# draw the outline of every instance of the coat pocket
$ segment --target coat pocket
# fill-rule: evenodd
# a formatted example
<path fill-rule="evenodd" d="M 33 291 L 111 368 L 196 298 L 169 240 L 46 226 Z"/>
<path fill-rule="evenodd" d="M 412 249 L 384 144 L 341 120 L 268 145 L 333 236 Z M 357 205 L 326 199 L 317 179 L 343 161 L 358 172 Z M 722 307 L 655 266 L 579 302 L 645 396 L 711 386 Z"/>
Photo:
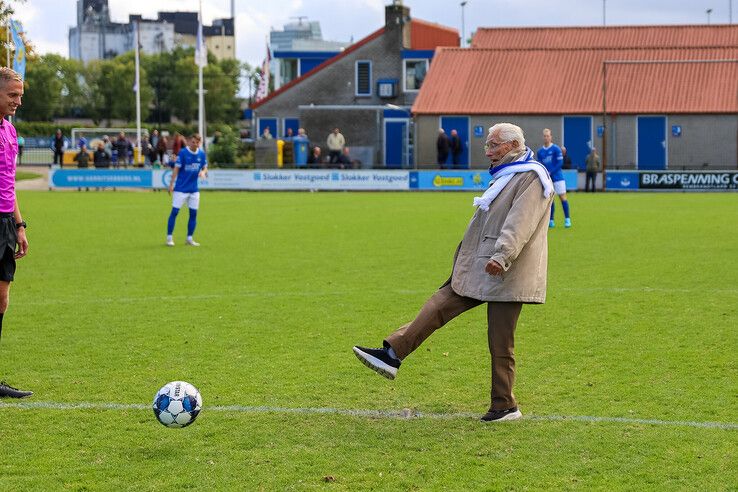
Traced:
<path fill-rule="evenodd" d="M 482 257 L 489 258 L 494 254 L 497 240 L 498 236 L 485 235 L 482 241 L 479 246 L 477 254 L 478 257 Z"/>

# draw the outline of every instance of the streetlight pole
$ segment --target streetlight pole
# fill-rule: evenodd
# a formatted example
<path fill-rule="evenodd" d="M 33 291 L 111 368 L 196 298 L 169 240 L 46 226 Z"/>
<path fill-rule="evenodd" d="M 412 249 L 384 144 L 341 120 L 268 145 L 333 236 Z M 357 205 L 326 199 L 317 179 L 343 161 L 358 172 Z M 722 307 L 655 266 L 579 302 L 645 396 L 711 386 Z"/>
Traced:
<path fill-rule="evenodd" d="M 602 11 L 603 23 L 603 27 L 606 26 L 606 0 L 603 0 L 602 5 Z"/>
<path fill-rule="evenodd" d="M 464 9 L 467 3 L 469 3 L 465 0 L 460 3 L 461 9 L 461 18 L 462 32 L 461 47 L 464 47 L 466 42 L 465 37 L 465 20 Z"/>
<path fill-rule="evenodd" d="M 710 17 L 713 10 L 713 9 L 710 8 L 706 10 L 707 18 L 707 24 L 710 25 Z"/>
<path fill-rule="evenodd" d="M 729 5 L 729 24 L 732 24 L 733 22 L 733 11 L 732 7 L 733 1 L 731 0 L 728 1 Z"/>

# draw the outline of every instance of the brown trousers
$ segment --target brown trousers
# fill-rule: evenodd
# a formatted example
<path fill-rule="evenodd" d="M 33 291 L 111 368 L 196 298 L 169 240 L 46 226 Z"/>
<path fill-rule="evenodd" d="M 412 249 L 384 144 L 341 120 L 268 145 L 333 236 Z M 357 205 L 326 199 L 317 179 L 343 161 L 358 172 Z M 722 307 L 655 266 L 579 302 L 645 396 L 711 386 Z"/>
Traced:
<path fill-rule="evenodd" d="M 515 375 L 514 342 L 514 334 L 518 318 L 522 308 L 522 302 L 489 302 L 487 311 L 488 327 L 488 341 L 491 358 L 491 410 L 502 410 L 518 406 L 512 391 Z M 399 357 L 403 359 L 417 348 L 435 331 L 460 314 L 485 302 L 456 294 L 449 284 L 440 288 L 424 305 L 413 321 L 401 327 L 385 339 Z"/>

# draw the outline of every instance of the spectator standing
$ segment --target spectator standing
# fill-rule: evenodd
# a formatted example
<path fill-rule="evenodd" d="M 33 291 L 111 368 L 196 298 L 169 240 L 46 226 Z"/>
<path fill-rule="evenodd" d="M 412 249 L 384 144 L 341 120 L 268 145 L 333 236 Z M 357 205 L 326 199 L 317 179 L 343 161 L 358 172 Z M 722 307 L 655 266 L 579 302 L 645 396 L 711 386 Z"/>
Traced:
<path fill-rule="evenodd" d="M 437 165 L 441 168 L 445 168 L 448 159 L 450 144 L 449 139 L 445 132 L 443 128 L 440 128 L 437 140 Z"/>
<path fill-rule="evenodd" d="M 451 133 L 450 142 L 450 149 L 452 156 L 453 168 L 456 169 L 460 168 L 460 157 L 463 151 L 463 145 L 456 129 L 452 129 Z"/>
<path fill-rule="evenodd" d="M 117 138 L 113 143 L 113 147 L 116 152 L 115 167 L 118 168 L 122 164 L 124 168 L 127 167 L 128 157 L 128 153 L 129 143 L 126 137 L 124 132 L 120 132 Z"/>
<path fill-rule="evenodd" d="M 591 191 L 596 193 L 596 178 L 601 169 L 601 163 L 600 158 L 595 147 L 592 148 L 586 159 L 586 170 L 585 191 L 589 192 L 589 184 L 591 180 Z"/>
<path fill-rule="evenodd" d="M 552 134 L 551 130 L 547 128 L 543 130 L 544 145 L 537 150 L 537 160 L 547 168 L 553 182 L 555 192 L 559 196 L 565 216 L 565 220 L 564 224 L 566 228 L 571 227 L 570 211 L 566 193 L 566 185 L 562 171 L 563 161 L 563 155 L 560 147 L 553 143 Z M 549 227 L 551 228 L 555 227 L 554 214 L 554 204 L 552 200 Z"/>
<path fill-rule="evenodd" d="M 309 140 L 308 136 L 304 128 L 299 128 L 298 131 L 298 135 L 296 135 L 300 138 L 305 138 L 303 139 Z"/>
<path fill-rule="evenodd" d="M 74 161 L 77 162 L 79 168 L 88 168 L 89 166 L 90 156 L 87 150 L 86 145 L 82 145 L 79 151 L 74 157 Z"/>
<path fill-rule="evenodd" d="M 17 139 L 18 151 L 18 165 L 22 165 L 22 159 L 25 142 L 24 137 L 18 135 Z"/>
<path fill-rule="evenodd" d="M 563 158 L 562 169 L 572 169 L 572 162 L 571 158 L 568 154 L 567 150 L 565 146 L 561 146 L 561 149 Z"/>
<path fill-rule="evenodd" d="M 93 161 L 95 168 L 109 168 L 111 164 L 111 157 L 109 153 L 105 150 L 105 144 L 101 142 L 98 145 L 96 150 L 93 155 Z"/>
<path fill-rule="evenodd" d="M 107 152 L 110 157 L 112 158 L 113 145 L 112 144 L 108 135 L 104 135 L 102 138 L 103 143 L 105 152 Z"/>
<path fill-rule="evenodd" d="M 293 128 L 287 128 L 287 130 L 284 138 L 287 140 L 291 141 L 294 137 L 294 133 L 292 129 Z"/>
<path fill-rule="evenodd" d="M 270 131 L 270 127 L 268 126 L 266 126 L 263 131 L 262 135 L 262 139 L 267 140 L 271 140 L 274 138 L 273 137 Z"/>
<path fill-rule="evenodd" d="M 546 221 L 553 193 L 553 186 L 548 173 L 541 164 L 534 160 L 532 151 L 526 147 L 523 132 L 519 127 L 508 123 L 501 123 L 490 128 L 484 149 L 489 161 L 493 184 L 473 202 L 477 208 L 456 251 L 451 277 L 427 301 L 413 321 L 401 327 L 384 339 L 382 348 L 353 347 L 354 353 L 365 365 L 389 379 L 394 379 L 404 359 L 416 350 L 428 337 L 459 314 L 485 303 L 487 307 L 488 346 L 491 357 L 491 402 L 488 412 L 480 418 L 483 423 L 518 419 L 522 416 L 513 392 L 515 375 L 514 338 L 516 326 L 524 303 L 541 304 L 545 302 L 547 273 L 547 238 Z"/>
<path fill-rule="evenodd" d="M 155 130 L 152 130 L 151 136 L 149 140 L 152 147 L 152 148 L 156 149 L 157 146 L 160 139 L 161 138 L 158 129 L 153 129 Z"/>
<path fill-rule="evenodd" d="M 340 156 L 345 145 L 345 138 L 340 132 L 339 128 L 337 126 L 327 138 L 327 145 L 329 152 L 329 160 L 330 164 L 335 164 Z"/>
<path fill-rule="evenodd" d="M 54 138 L 52 144 L 52 149 L 54 153 L 54 157 L 53 164 L 63 165 L 63 160 L 64 150 L 65 144 L 63 135 L 61 129 L 57 129 L 55 133 Z"/>
<path fill-rule="evenodd" d="M 6 120 L 5 117 L 15 115 L 17 108 L 21 105 L 24 88 L 23 78 L 10 68 L 2 67 L 0 71 L 0 143 L 5 150 L 0 156 L 0 242 L 2 249 L 0 256 L 0 336 L 2 332 L 2 322 L 9 303 L 9 290 L 16 268 L 16 261 L 24 257 L 28 252 L 28 241 L 26 235 L 27 224 L 22 218 L 15 189 L 17 132 L 11 122 Z M 20 390 L 11 386 L 3 380 L 0 383 L 0 397 L 21 398 L 31 396 L 34 392 Z"/>
<path fill-rule="evenodd" d="M 168 163 L 165 160 L 165 155 L 167 155 L 168 149 L 168 138 L 162 135 L 159 139 L 156 146 L 156 150 L 158 157 L 158 161 L 163 165 Z"/>
<path fill-rule="evenodd" d="M 80 150 L 84 145 L 85 147 L 88 145 L 88 141 L 86 137 L 85 137 L 83 133 L 80 133 L 77 144 L 77 146 Z"/>
<path fill-rule="evenodd" d="M 186 143 L 184 138 L 179 132 L 175 132 L 172 149 L 173 157 L 172 155 L 173 160 L 178 155 L 182 148 L 186 147 Z"/>
<path fill-rule="evenodd" d="M 155 155 L 153 146 L 151 144 L 148 136 L 143 134 L 141 144 L 141 148 L 140 150 L 144 158 L 144 166 L 151 166 L 152 162 L 152 156 Z"/>

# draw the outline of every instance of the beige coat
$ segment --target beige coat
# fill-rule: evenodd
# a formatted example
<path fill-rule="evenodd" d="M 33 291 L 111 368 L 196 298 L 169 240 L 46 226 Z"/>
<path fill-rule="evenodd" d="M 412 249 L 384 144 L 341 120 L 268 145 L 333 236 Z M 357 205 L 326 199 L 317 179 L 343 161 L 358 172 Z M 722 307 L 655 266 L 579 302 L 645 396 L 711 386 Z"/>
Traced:
<path fill-rule="evenodd" d="M 457 251 L 450 285 L 457 294 L 483 301 L 538 303 L 545 303 L 547 274 L 547 238 L 549 215 L 553 194 L 547 198 L 543 196 L 543 187 L 536 172 L 517 173 L 491 204 L 487 213 L 479 207 L 473 216 Z M 492 276 L 485 272 L 485 266 L 491 257 L 501 265 L 505 271 L 499 276 Z"/>

